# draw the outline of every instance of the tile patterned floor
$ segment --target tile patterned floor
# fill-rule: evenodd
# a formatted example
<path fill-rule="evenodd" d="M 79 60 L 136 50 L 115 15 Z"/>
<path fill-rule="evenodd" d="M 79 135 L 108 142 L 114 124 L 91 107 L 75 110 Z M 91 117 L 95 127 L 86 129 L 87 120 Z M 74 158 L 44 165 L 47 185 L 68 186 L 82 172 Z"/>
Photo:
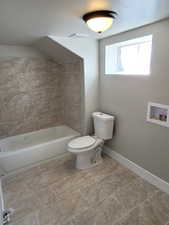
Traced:
<path fill-rule="evenodd" d="M 51 161 L 40 166 L 35 167 L 7 180 L 3 185 L 6 206 L 14 209 L 15 211 L 10 224 L 13 225 L 169 225 L 169 196 L 145 181 L 112 159 L 105 157 L 104 163 L 94 168 L 82 171 L 74 169 L 74 158 L 71 156 L 67 156 L 58 161 Z"/>

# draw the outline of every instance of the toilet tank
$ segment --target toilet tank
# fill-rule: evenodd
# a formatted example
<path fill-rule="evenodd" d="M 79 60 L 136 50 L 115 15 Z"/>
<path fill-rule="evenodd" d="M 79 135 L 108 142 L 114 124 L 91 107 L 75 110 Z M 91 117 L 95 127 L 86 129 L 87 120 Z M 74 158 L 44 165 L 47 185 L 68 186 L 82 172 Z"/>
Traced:
<path fill-rule="evenodd" d="M 114 119 L 115 119 L 114 116 L 102 113 L 103 112 L 95 112 L 91 115 L 93 115 L 94 125 L 95 135 L 99 138 L 104 139 L 102 140 L 107 140 L 111 139 L 113 135 Z"/>

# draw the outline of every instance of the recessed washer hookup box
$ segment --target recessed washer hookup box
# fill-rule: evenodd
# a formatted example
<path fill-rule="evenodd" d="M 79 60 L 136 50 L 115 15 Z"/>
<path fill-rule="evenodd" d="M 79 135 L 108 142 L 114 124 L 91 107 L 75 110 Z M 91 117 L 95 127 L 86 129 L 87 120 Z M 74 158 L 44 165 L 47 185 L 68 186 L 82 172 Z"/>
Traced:
<path fill-rule="evenodd" d="M 157 124 L 162 126 L 169 127 L 169 105 L 165 105 L 151 102 L 148 103 L 147 117 L 147 121 L 153 123 Z"/>

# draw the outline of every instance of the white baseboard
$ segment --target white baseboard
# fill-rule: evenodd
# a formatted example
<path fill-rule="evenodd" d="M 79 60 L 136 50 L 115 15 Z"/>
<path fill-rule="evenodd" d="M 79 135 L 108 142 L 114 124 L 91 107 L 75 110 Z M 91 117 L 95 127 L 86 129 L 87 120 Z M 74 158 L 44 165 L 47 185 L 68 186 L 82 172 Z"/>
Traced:
<path fill-rule="evenodd" d="M 114 151 L 108 147 L 106 146 L 104 146 L 104 153 L 106 154 L 112 158 L 116 160 L 123 165 L 141 177 L 150 183 L 154 185 L 160 189 L 168 194 L 169 194 L 169 183 L 168 183 L 155 175 L 151 173 L 145 169 L 139 166 L 133 162 L 129 160 L 120 154 Z"/>

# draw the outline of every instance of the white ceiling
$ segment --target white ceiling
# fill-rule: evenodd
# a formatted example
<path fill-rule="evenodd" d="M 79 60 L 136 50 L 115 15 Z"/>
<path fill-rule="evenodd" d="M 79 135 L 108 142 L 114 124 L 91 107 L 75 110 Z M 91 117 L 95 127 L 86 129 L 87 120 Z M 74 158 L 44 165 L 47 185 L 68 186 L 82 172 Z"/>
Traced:
<path fill-rule="evenodd" d="M 102 38 L 147 24 L 169 17 L 169 0 L 0 0 L 0 44 L 30 44 L 40 38 L 49 35 L 66 37 L 73 33 L 80 33 L 87 34 L 93 38 Z M 90 31 L 81 18 L 84 13 L 100 9 L 105 9 L 114 10 L 119 14 L 111 29 L 100 35 Z"/>

